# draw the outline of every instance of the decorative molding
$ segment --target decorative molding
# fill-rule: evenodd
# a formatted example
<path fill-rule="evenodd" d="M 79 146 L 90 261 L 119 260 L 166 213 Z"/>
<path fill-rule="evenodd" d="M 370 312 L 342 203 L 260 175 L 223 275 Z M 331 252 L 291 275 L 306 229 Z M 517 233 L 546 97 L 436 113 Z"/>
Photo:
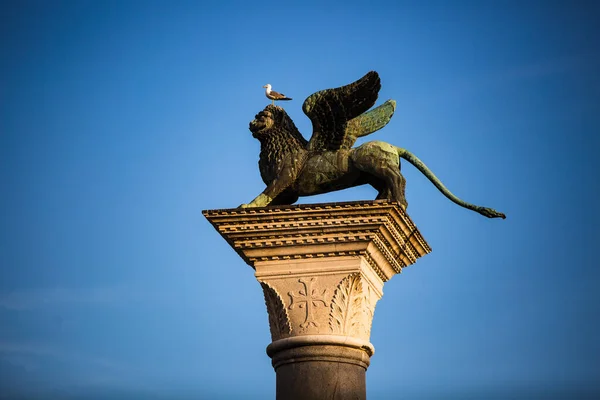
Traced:
<path fill-rule="evenodd" d="M 281 297 L 276 290 L 264 282 L 260 282 L 264 295 L 269 319 L 269 323 L 272 340 L 273 341 L 289 336 L 292 332 L 292 328 L 287 310 L 284 305 Z"/>
<path fill-rule="evenodd" d="M 362 256 L 371 268 L 375 271 L 378 276 L 383 282 L 387 282 L 389 279 L 377 263 L 369 254 L 365 252 Z"/>
<path fill-rule="evenodd" d="M 353 273 L 342 280 L 336 289 L 330 307 L 331 311 L 330 314 L 329 323 L 332 333 L 354 336 L 359 336 L 364 325 L 363 317 L 364 297 L 362 281 L 359 273 Z"/>
<path fill-rule="evenodd" d="M 374 317 L 375 305 L 379 298 L 374 294 L 372 289 L 370 285 L 367 285 L 365 292 L 365 296 L 364 301 L 366 306 L 363 308 L 364 318 L 365 323 L 363 324 L 364 334 L 366 335 L 366 339 L 370 337 L 371 330 L 373 318 Z"/>
<path fill-rule="evenodd" d="M 336 252 L 318 253 L 314 253 L 296 254 L 288 256 L 273 255 L 271 256 L 253 257 L 249 258 L 250 262 L 265 261 L 274 261 L 290 259 L 301 259 L 322 258 L 327 257 L 350 256 L 362 256 L 367 253 L 364 251 L 334 251 Z"/>
<path fill-rule="evenodd" d="M 286 245 L 293 246 L 309 244 L 330 243 L 338 243 L 369 240 L 379 234 L 379 230 L 375 228 L 368 230 L 357 230 L 350 233 L 346 232 L 335 232 L 326 237 L 320 232 L 315 232 L 301 233 L 291 232 L 284 235 L 279 235 L 276 237 L 270 237 L 268 241 L 265 236 L 251 235 L 245 235 L 242 237 L 235 237 L 235 247 L 240 249 L 256 247 L 273 247 Z"/>
<path fill-rule="evenodd" d="M 372 242 L 376 247 L 374 251 L 382 254 L 383 260 L 371 253 L 379 262 L 385 260 L 379 268 L 386 270 L 391 267 L 397 274 L 404 267 L 413 263 L 420 257 L 430 252 L 430 248 L 400 205 L 394 202 L 382 200 L 333 203 L 284 206 L 274 206 L 246 209 L 204 210 L 203 214 L 244 260 L 253 267 L 255 262 L 349 255 L 357 254 L 361 256 L 370 252 L 372 247 L 367 249 Z"/>
<path fill-rule="evenodd" d="M 372 241 L 384 257 L 388 263 L 389 263 L 396 273 L 400 273 L 405 264 L 401 259 L 401 258 L 391 253 L 389 245 L 387 247 L 384 241 L 379 237 L 377 237 Z"/>
<path fill-rule="evenodd" d="M 389 229 L 394 238 L 400 245 L 401 249 L 411 263 L 415 263 L 416 259 L 420 257 L 419 253 L 414 245 L 410 240 L 414 233 L 416 229 L 412 223 L 411 226 L 407 226 L 411 234 L 407 235 L 396 221 L 392 219 L 389 219 L 388 222 L 394 229 Z M 428 243 L 423 242 L 421 247 L 428 248 Z"/>

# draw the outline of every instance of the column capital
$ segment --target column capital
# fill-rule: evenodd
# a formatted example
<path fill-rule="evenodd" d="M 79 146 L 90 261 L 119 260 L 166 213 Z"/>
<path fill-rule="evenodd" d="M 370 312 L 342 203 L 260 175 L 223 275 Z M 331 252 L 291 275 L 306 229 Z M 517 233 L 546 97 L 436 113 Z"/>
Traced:
<path fill-rule="evenodd" d="M 256 208 L 205 210 L 204 215 L 247 264 L 256 269 L 257 264 L 273 261 L 292 260 L 353 256 L 362 256 L 384 282 L 403 268 L 414 263 L 419 258 L 432 250 L 409 217 L 398 203 L 387 200 L 374 200 L 334 203 L 272 206 Z"/>
<path fill-rule="evenodd" d="M 277 374 L 277 399 L 365 399 L 365 373 L 375 349 L 369 342 L 375 304 L 383 296 L 383 283 L 431 250 L 414 224 L 399 204 L 385 200 L 351 202 L 202 211 L 204 215 L 246 263 L 255 269 L 255 275 L 263 290 L 268 313 L 272 342 L 266 349 Z M 341 391 L 338 382 L 346 382 Z"/>

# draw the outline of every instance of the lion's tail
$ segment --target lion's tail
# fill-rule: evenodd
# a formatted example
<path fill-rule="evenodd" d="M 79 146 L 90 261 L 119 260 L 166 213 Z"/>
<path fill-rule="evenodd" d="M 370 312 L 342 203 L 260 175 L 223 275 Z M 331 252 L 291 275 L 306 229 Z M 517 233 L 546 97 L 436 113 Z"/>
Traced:
<path fill-rule="evenodd" d="M 417 157 L 406 149 L 396 147 L 399 156 L 406 160 L 414 166 L 426 176 L 440 191 L 443 194 L 449 199 L 460 206 L 474 211 L 489 218 L 500 218 L 505 219 L 506 215 L 493 209 L 479 206 L 468 203 L 462 200 L 449 191 L 445 186 L 425 164 Z"/>

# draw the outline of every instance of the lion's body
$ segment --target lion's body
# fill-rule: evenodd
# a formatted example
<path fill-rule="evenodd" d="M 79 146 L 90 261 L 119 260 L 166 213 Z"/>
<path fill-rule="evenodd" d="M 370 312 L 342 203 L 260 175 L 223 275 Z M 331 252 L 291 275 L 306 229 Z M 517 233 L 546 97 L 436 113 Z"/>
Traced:
<path fill-rule="evenodd" d="M 400 170 L 400 163 L 398 154 L 395 147 L 387 143 L 379 141 L 373 141 L 349 150 L 342 150 L 313 154 L 306 160 L 293 186 L 299 196 L 307 196 L 335 191 L 366 184 L 370 184 L 380 192 L 386 190 L 384 198 L 393 192 L 391 185 L 385 184 L 387 169 Z M 399 191 L 397 201 L 404 203 L 403 191 Z"/>
<path fill-rule="evenodd" d="M 362 185 L 369 184 L 378 191 L 377 199 L 387 199 L 397 201 L 406 209 L 407 203 L 405 197 L 405 180 L 400 172 L 400 158 L 404 158 L 417 168 L 447 197 L 458 205 L 475 211 L 487 217 L 505 217 L 503 214 L 491 209 L 464 202 L 452 194 L 430 170 L 415 156 L 406 150 L 382 141 L 370 141 L 352 149 L 340 144 L 336 150 L 328 151 L 318 147 L 315 149 L 300 133 L 289 116 L 281 107 L 269 105 L 257 115 L 255 120 L 250 123 L 250 130 L 261 143 L 259 166 L 261 176 L 267 187 L 264 191 L 248 204 L 244 204 L 240 207 L 255 207 L 291 204 L 297 201 L 299 197 L 315 195 Z M 356 122 L 367 126 L 358 137 L 370 133 L 385 124 L 373 117 L 376 113 Z M 344 143 L 353 143 L 357 138 L 347 134 Z"/>
<path fill-rule="evenodd" d="M 331 191 L 340 190 L 358 185 L 361 176 L 360 172 L 353 164 L 351 157 L 351 151 L 326 152 L 309 157 L 305 162 L 303 167 L 293 186 L 299 196 L 307 196 L 318 194 L 326 193 Z"/>
<path fill-rule="evenodd" d="M 381 141 L 371 141 L 356 147 L 352 147 L 358 138 L 368 135 L 384 127 L 394 114 L 396 103 L 392 99 L 375 108 L 370 109 L 375 105 L 381 85 L 379 75 L 373 70 L 360 79 L 345 86 L 315 92 L 304 101 L 302 109 L 312 122 L 313 132 L 309 142 L 303 137 L 283 108 L 271 104 L 256 115 L 249 127 L 253 135 L 261 144 L 259 167 L 266 189 L 248 204 L 240 207 L 255 207 L 292 204 L 301 196 L 308 196 L 340 190 L 368 183 L 378 191 L 377 199 L 397 200 L 405 209 L 407 205 L 405 197 L 405 180 L 400 172 L 400 158 L 405 159 L 422 172 L 444 195 L 457 204 L 491 218 L 499 217 L 506 218 L 503 214 L 492 209 L 467 203 L 452 194 L 430 170 L 413 154 L 406 150 Z"/>
<path fill-rule="evenodd" d="M 400 173 L 399 155 L 394 145 L 378 141 L 368 142 L 355 148 L 332 151 L 311 151 L 306 149 L 306 142 L 284 110 L 278 107 L 268 106 L 268 111 L 258 115 L 251 125 L 254 136 L 261 142 L 261 150 L 259 168 L 267 190 L 247 206 L 262 206 L 270 204 L 291 204 L 301 196 L 308 196 L 330 192 L 365 184 L 373 186 L 379 193 L 377 198 L 382 198 L 395 200 L 406 206 L 404 194 L 404 179 Z"/>

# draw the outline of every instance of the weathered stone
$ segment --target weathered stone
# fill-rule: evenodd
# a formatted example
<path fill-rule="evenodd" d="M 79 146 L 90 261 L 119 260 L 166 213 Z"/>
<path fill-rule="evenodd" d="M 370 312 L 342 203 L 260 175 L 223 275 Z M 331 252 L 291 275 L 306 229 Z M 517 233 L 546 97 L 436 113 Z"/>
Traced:
<path fill-rule="evenodd" d="M 386 199 L 398 202 L 406 209 L 405 187 L 406 182 L 400 171 L 400 158 L 405 159 L 420 171 L 448 198 L 455 203 L 490 218 L 505 218 L 504 214 L 489 208 L 467 203 L 450 192 L 426 165 L 408 150 L 380 141 L 371 141 L 354 148 L 356 138 L 368 135 L 384 127 L 394 114 L 396 103 L 392 99 L 369 111 L 376 102 L 381 85 L 379 75 L 373 70 L 358 80 L 342 87 L 317 91 L 304 101 L 302 109 L 312 122 L 313 131 L 309 142 L 304 138 L 283 108 L 271 104 L 259 112 L 249 126 L 253 136 L 261 142 L 259 165 L 261 176 L 267 187 L 248 204 L 241 204 L 241 208 L 291 204 L 297 201 L 300 196 L 307 196 L 329 192 L 366 184 L 370 185 L 378 191 L 377 199 Z"/>
<path fill-rule="evenodd" d="M 384 282 L 431 250 L 401 206 L 395 202 L 374 200 L 357 202 L 204 211 L 204 215 L 246 262 L 255 269 L 255 276 L 262 286 L 268 311 L 272 342 L 266 349 L 277 375 L 277 399 L 365 399 L 365 372 L 375 348 L 369 343 L 372 320 L 376 304 L 382 295 Z"/>

